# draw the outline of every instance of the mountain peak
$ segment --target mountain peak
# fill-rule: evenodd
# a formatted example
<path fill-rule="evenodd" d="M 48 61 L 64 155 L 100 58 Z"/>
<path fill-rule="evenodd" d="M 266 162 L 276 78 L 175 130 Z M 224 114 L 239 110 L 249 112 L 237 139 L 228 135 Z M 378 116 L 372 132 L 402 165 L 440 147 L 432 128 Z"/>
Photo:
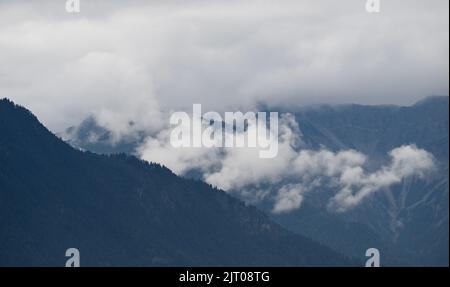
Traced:
<path fill-rule="evenodd" d="M 12 120 L 17 120 L 22 119 L 26 121 L 30 121 L 37 122 L 40 124 L 37 118 L 32 112 L 25 108 L 15 103 L 7 98 L 2 98 L 4 99 L 0 99 L 0 120 L 3 119 L 3 120 L 7 119 L 11 121 Z"/>
<path fill-rule="evenodd" d="M 26 111 L 26 112 L 31 114 L 31 112 L 25 108 L 21 106 L 16 104 L 11 100 L 7 98 L 3 98 L 1 99 L 0 100 L 0 108 L 5 108 L 14 109 L 18 111 Z"/>

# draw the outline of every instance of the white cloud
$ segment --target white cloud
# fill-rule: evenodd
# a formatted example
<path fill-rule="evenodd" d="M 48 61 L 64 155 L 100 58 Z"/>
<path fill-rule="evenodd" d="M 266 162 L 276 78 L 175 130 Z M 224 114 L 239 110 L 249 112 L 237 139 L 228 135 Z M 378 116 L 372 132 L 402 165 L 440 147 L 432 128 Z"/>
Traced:
<path fill-rule="evenodd" d="M 434 159 L 432 155 L 424 150 L 420 149 L 413 145 L 405 145 L 394 149 L 389 153 L 391 160 L 390 164 L 373 173 L 366 174 L 361 167 L 344 167 L 342 172 L 340 173 L 339 184 L 341 188 L 335 196 L 330 201 L 328 207 L 337 211 L 345 211 L 359 204 L 364 199 L 372 193 L 399 183 L 404 179 L 412 176 L 423 177 L 428 173 L 434 169 Z"/>
<path fill-rule="evenodd" d="M 190 147 L 176 148 L 171 145 L 170 138 L 171 128 L 161 130 L 156 136 L 150 136 L 146 139 L 145 143 L 138 148 L 137 153 L 142 159 L 163 164 L 179 175 L 194 169 L 199 169 L 205 172 L 212 169 L 217 164 L 220 162 L 220 150 L 214 148 L 198 147 Z M 186 130 L 190 129 L 187 125 L 191 123 L 183 122 L 182 128 Z M 194 122 L 197 119 L 193 118 Z"/>
<path fill-rule="evenodd" d="M 295 154 L 294 147 L 299 140 L 299 133 L 298 126 L 290 115 L 285 115 L 280 118 L 279 124 L 278 153 L 275 158 L 267 159 L 263 159 L 259 158 L 258 149 L 252 148 L 235 148 L 226 150 L 225 156 L 221 158 L 220 164 L 220 168 L 206 173 L 204 177 L 205 181 L 226 190 L 237 189 L 243 188 L 249 185 L 259 185 L 269 183 L 276 183 L 283 179 L 283 175 L 288 173 L 290 167 L 289 162 Z M 274 142 L 277 139 L 273 138 Z"/>
<path fill-rule="evenodd" d="M 169 141 L 170 129 L 163 130 L 155 137 L 149 137 L 144 145 L 138 149 L 138 154 L 145 160 L 162 163 L 181 175 L 191 170 L 195 169 L 200 171 L 205 181 L 226 191 L 238 193 L 240 197 L 249 202 L 254 203 L 268 198 L 271 193 L 275 201 L 273 209 L 275 213 L 289 212 L 300 207 L 307 192 L 320 191 L 323 186 L 337 191 L 335 195 L 329 199 L 328 206 L 330 211 L 343 212 L 356 206 L 373 193 L 399 183 L 405 178 L 413 176 L 423 177 L 433 169 L 434 165 L 433 156 L 428 152 L 413 145 L 405 145 L 394 149 L 389 153 L 390 159 L 389 163 L 372 172 L 366 172 L 367 156 L 355 150 L 346 150 L 335 152 L 323 148 L 319 150 L 302 149 L 301 133 L 298 125 L 290 114 L 282 114 L 279 123 L 279 146 L 278 155 L 271 159 L 260 159 L 257 148 L 177 148 L 172 147 Z M 244 137 L 246 132 L 241 132 L 238 137 Z M 273 190 L 275 186 L 280 186 L 279 191 Z M 246 130 L 251 132 L 252 125 Z"/>
<path fill-rule="evenodd" d="M 273 212 L 276 213 L 290 212 L 291 211 L 299 208 L 303 200 L 303 195 L 301 194 L 306 191 L 304 187 L 300 184 L 290 184 L 282 187 L 279 191 L 277 195 L 276 202 L 273 208 Z"/>
<path fill-rule="evenodd" d="M 282 187 L 277 196 L 274 211 L 279 212 L 288 211 L 300 207 L 304 194 L 323 186 L 337 190 L 336 194 L 329 200 L 328 207 L 331 211 L 344 212 L 358 205 L 372 193 L 399 183 L 404 179 L 412 176 L 423 177 L 434 169 L 434 158 L 430 153 L 413 145 L 405 145 L 391 150 L 389 154 L 391 159 L 389 164 L 381 167 L 378 171 L 366 172 L 364 168 L 367 161 L 367 156 L 353 150 L 341 151 L 336 153 L 323 149 L 319 151 L 304 150 L 300 151 L 297 157 L 293 160 L 292 171 L 298 178 L 298 184 L 292 189 L 290 185 Z"/>

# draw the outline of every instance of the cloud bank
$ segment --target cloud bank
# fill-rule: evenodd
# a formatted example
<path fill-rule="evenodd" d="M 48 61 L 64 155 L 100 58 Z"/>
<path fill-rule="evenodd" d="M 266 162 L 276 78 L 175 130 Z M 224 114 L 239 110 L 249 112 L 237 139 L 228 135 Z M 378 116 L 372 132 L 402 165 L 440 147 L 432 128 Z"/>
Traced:
<path fill-rule="evenodd" d="M 138 150 L 139 156 L 145 160 L 162 163 L 180 175 L 185 174 L 192 170 L 198 170 L 206 182 L 227 191 L 236 193 L 246 201 L 253 203 L 263 200 L 271 195 L 275 197 L 273 209 L 274 213 L 290 212 L 301 207 L 306 193 L 317 191 L 324 187 L 330 188 L 336 191 L 335 195 L 328 200 L 328 210 L 336 212 L 344 212 L 356 206 L 373 193 L 390 187 L 399 183 L 406 178 L 415 176 L 423 178 L 432 171 L 435 165 L 433 156 L 428 152 L 413 145 L 405 145 L 394 149 L 389 152 L 390 161 L 375 171 L 367 171 L 368 157 L 356 150 L 346 150 L 333 152 L 326 149 L 312 150 L 302 148 L 301 132 L 295 119 L 289 114 L 283 114 L 279 122 L 279 131 L 278 156 L 272 159 L 260 159 L 257 148 L 173 148 L 168 139 L 171 129 L 164 130 L 154 137 L 148 137 L 146 141 Z M 248 130 L 240 132 L 237 136 L 244 137 L 253 128 L 249 126 Z M 277 191 L 273 188 L 277 186 L 281 186 Z"/>
<path fill-rule="evenodd" d="M 383 1 L 381 14 L 367 14 L 364 0 L 336 1 L 332 0 L 312 1 L 287 0 L 283 1 L 252 0 L 248 1 L 221 0 L 167 1 L 108 1 L 94 0 L 82 1 L 81 14 L 67 14 L 64 9 L 64 1 L 0 1 L 0 94 L 32 109 L 52 130 L 57 131 L 78 123 L 92 113 L 97 114 L 103 124 L 123 134 L 123 122 L 132 121 L 153 129 L 158 129 L 159 111 L 177 110 L 191 107 L 193 103 L 200 103 L 210 110 L 222 111 L 247 110 L 259 104 L 292 106 L 319 103 L 409 104 L 428 95 L 448 93 L 449 32 L 448 27 L 448 0 L 395 0 Z"/>

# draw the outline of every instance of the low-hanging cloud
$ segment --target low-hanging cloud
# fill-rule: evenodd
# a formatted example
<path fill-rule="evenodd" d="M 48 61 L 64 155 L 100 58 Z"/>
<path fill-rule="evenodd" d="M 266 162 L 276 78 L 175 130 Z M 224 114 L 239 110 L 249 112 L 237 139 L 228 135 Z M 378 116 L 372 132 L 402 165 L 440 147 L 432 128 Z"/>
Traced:
<path fill-rule="evenodd" d="M 194 169 L 199 171 L 206 182 L 227 191 L 237 193 L 240 197 L 249 202 L 254 203 L 266 199 L 272 193 L 274 200 L 273 213 L 289 212 L 301 207 L 307 193 L 317 191 L 324 187 L 330 188 L 337 191 L 329 200 L 327 206 L 330 211 L 343 212 L 355 207 L 373 193 L 390 187 L 399 183 L 406 178 L 414 176 L 424 177 L 434 169 L 434 159 L 430 153 L 413 145 L 404 145 L 389 151 L 389 162 L 375 171 L 367 171 L 368 159 L 366 155 L 354 150 L 346 150 L 335 152 L 326 149 L 312 150 L 302 148 L 302 136 L 298 124 L 291 114 L 282 114 L 279 123 L 278 155 L 272 159 L 260 159 L 257 148 L 227 148 L 223 149 L 213 148 L 174 148 L 169 141 L 170 128 L 163 130 L 157 136 L 149 137 L 143 145 L 137 151 L 139 156 L 146 160 L 162 163 L 181 175 L 185 174 Z M 245 136 L 251 126 L 246 131 L 242 131 L 238 136 Z M 277 190 L 273 190 L 275 186 L 282 186 Z"/>
<path fill-rule="evenodd" d="M 345 167 L 339 176 L 339 183 L 340 189 L 336 195 L 332 198 L 328 204 L 329 208 L 339 211 L 345 211 L 359 204 L 361 201 L 372 193 L 382 189 L 387 188 L 394 184 L 400 183 L 405 178 L 415 176 L 422 178 L 434 168 L 434 160 L 432 155 L 424 150 L 420 149 L 413 145 L 405 145 L 394 149 L 389 152 L 390 160 L 389 165 L 383 167 L 378 171 L 366 174 L 360 166 L 349 167 Z"/>

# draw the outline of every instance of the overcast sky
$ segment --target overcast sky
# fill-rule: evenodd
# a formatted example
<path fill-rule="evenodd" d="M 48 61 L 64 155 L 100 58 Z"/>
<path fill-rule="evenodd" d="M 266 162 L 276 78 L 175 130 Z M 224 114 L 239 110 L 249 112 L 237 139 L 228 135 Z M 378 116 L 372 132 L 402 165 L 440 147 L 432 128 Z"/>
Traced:
<path fill-rule="evenodd" d="M 128 120 L 138 121 L 151 128 L 160 124 L 162 110 L 192 107 L 192 103 L 202 103 L 205 108 L 219 110 L 249 109 L 259 103 L 271 105 L 303 105 L 318 103 L 410 104 L 428 95 L 448 95 L 449 59 L 448 0 L 381 0 L 381 14 L 368 14 L 365 9 L 365 0 L 249 1 L 212 0 L 176 1 L 119 1 L 81 0 L 81 14 L 70 14 L 65 11 L 65 0 L 11 1 L 0 0 L 0 98 L 7 97 L 29 108 L 52 130 L 59 131 L 80 121 L 91 113 L 101 114 L 105 120 L 120 122 Z"/>

